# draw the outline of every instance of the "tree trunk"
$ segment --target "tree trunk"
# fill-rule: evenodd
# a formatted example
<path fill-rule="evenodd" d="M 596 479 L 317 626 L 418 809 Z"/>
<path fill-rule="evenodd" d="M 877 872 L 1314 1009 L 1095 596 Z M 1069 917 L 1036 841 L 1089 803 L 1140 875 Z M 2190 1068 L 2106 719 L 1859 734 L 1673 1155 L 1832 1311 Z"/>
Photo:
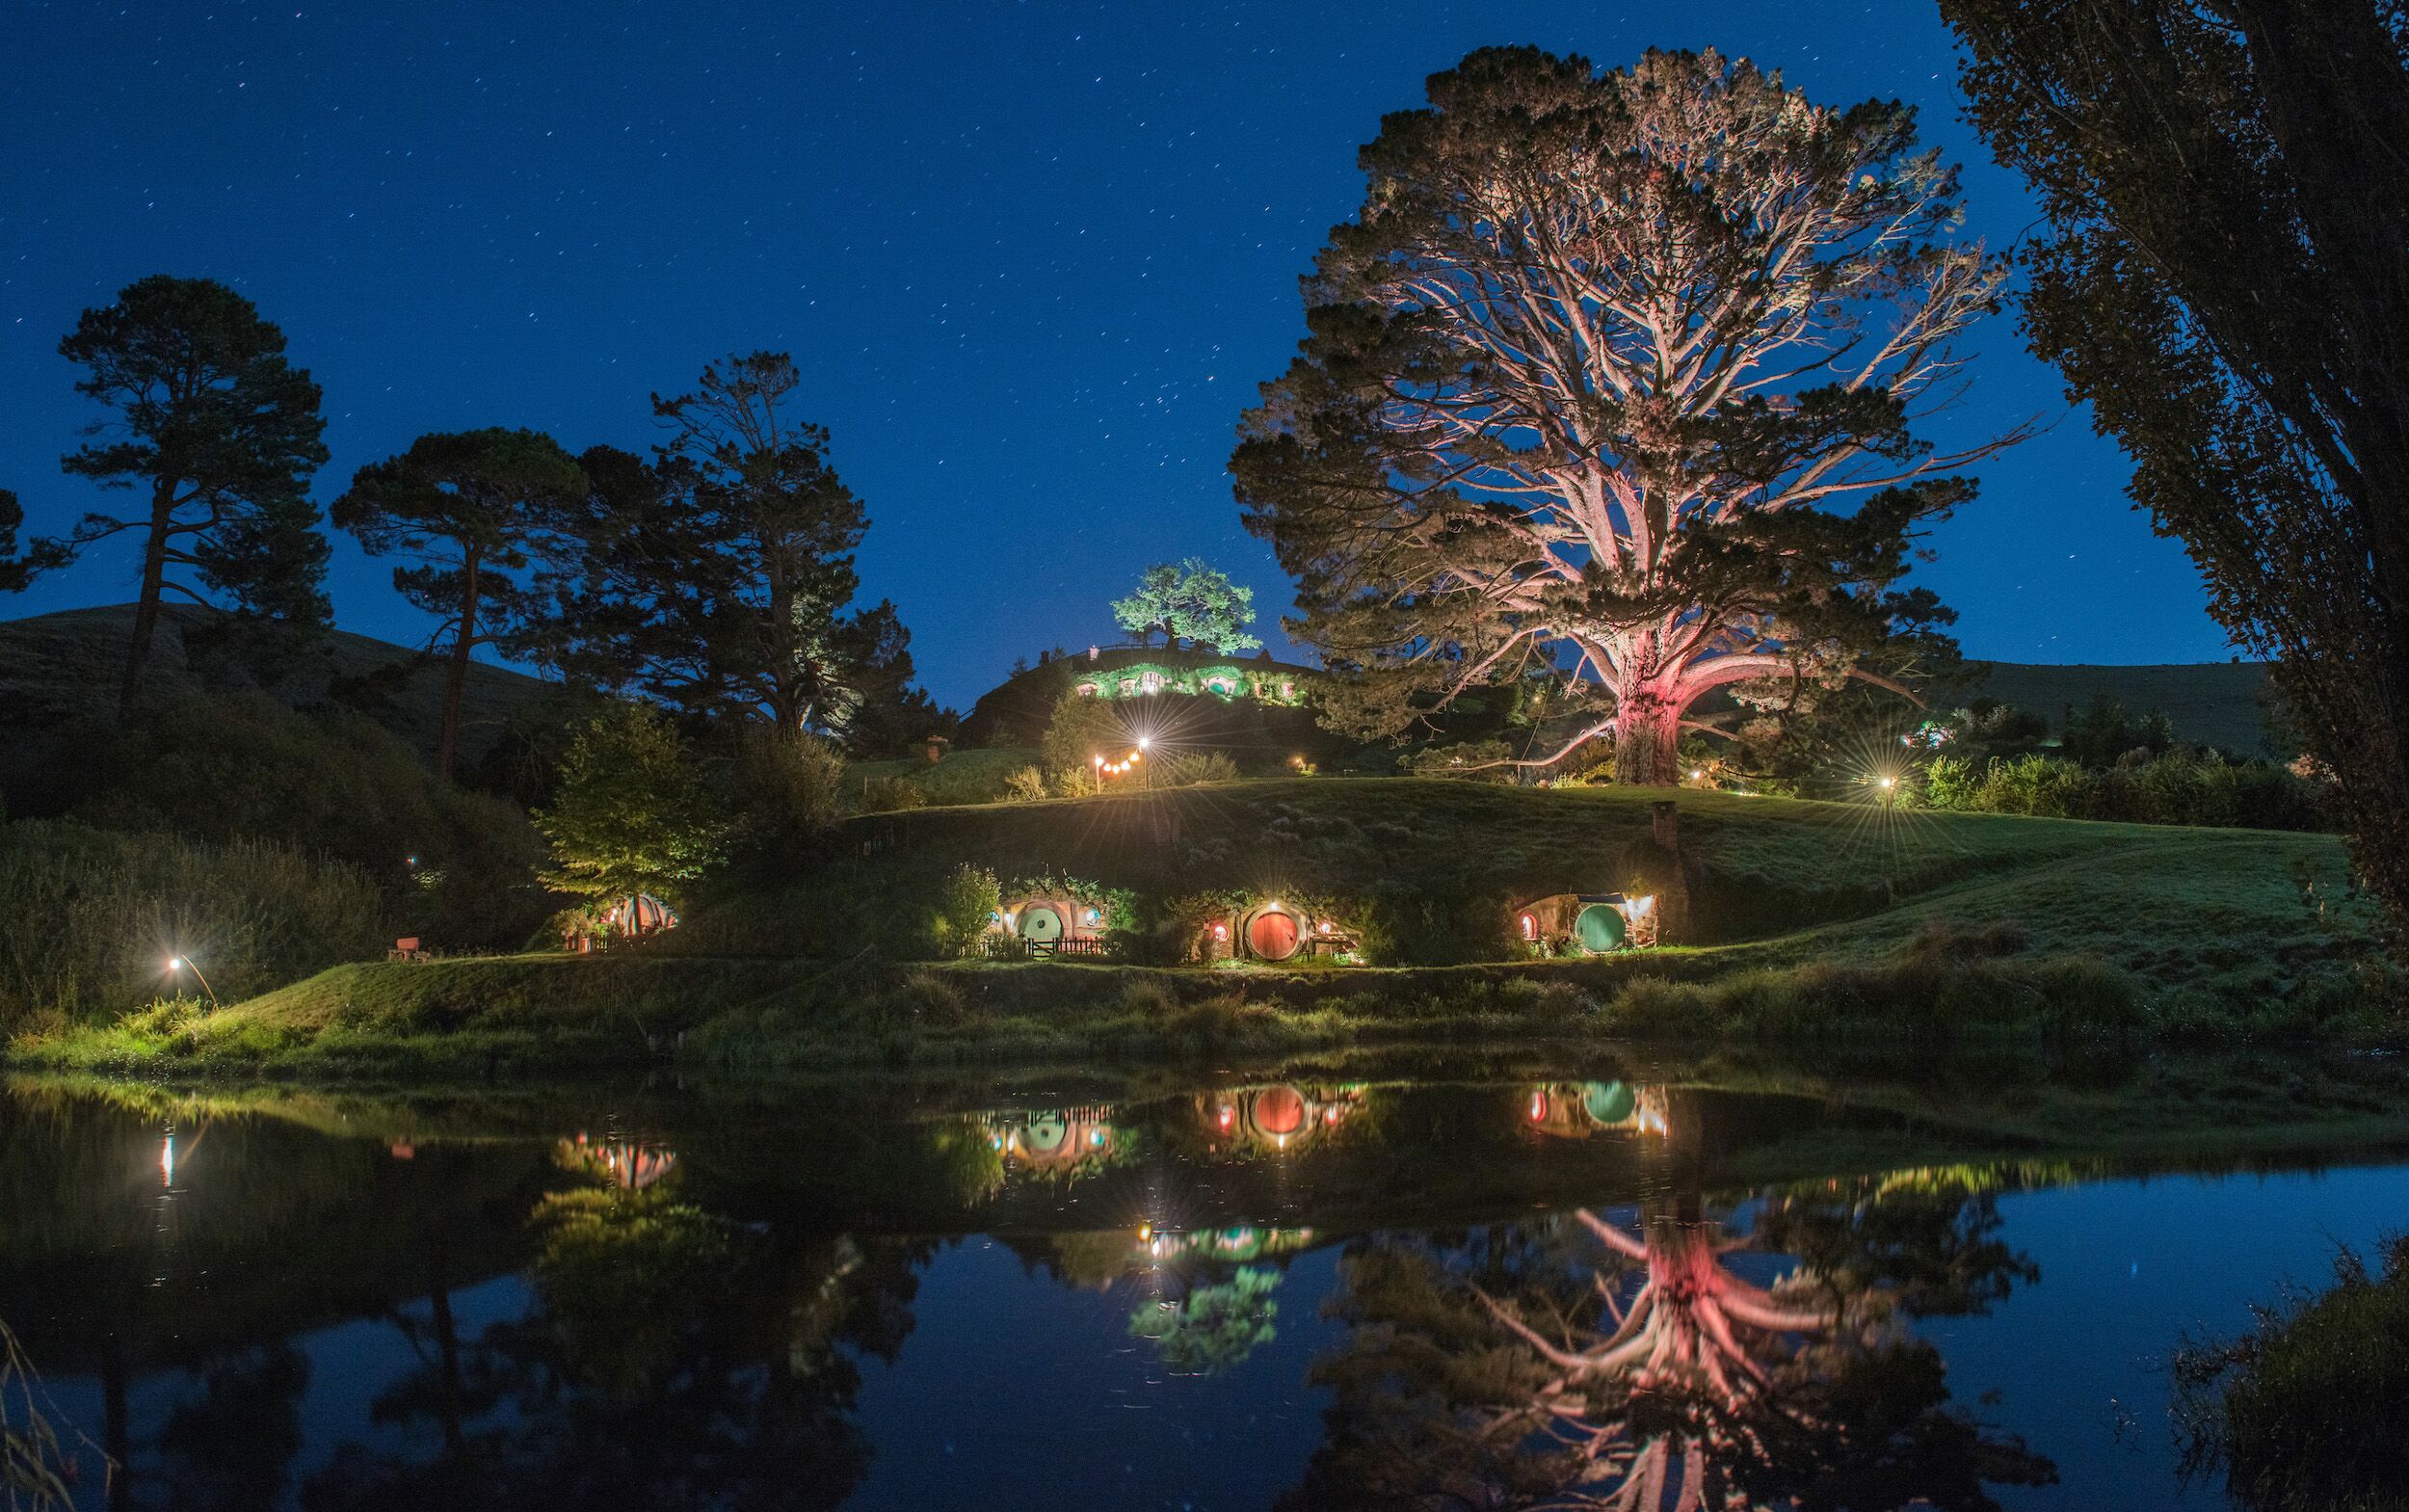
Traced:
<path fill-rule="evenodd" d="M 1642 786 L 1672 786 L 1680 782 L 1679 753 L 1680 706 L 1657 690 L 1642 686 L 1624 693 L 1618 700 L 1614 724 L 1614 779 L 1617 784 Z"/>
<path fill-rule="evenodd" d="M 461 708 L 466 675 L 475 639 L 480 595 L 480 561 L 472 550 L 463 559 L 463 589 L 459 628 L 447 675 L 438 749 L 438 774 L 448 783 L 454 778 L 461 725 Z"/>
<path fill-rule="evenodd" d="M 152 646 L 160 608 L 169 530 L 172 522 L 175 479 L 166 478 L 155 483 L 131 641 L 121 685 L 119 711 L 121 718 L 132 710 Z"/>

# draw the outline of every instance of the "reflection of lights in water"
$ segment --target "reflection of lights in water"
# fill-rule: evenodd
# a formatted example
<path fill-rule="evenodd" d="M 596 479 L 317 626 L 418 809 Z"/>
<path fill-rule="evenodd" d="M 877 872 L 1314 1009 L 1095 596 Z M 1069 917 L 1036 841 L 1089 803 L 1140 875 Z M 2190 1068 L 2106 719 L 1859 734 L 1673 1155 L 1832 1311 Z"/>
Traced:
<path fill-rule="evenodd" d="M 1528 1117 L 1534 1123 L 1544 1122 L 1548 1111 L 1548 1101 L 1543 1093 L 1535 1093 L 1531 1096 Z"/>
<path fill-rule="evenodd" d="M 160 1159 L 163 1187 L 172 1187 L 174 1180 L 175 1156 L 174 1138 L 172 1128 L 164 1135 Z"/>

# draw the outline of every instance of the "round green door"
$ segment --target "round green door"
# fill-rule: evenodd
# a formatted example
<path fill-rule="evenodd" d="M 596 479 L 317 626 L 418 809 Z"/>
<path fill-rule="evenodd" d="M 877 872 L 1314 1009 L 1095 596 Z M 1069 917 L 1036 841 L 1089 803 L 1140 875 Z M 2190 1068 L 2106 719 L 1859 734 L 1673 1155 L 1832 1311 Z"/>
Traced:
<path fill-rule="evenodd" d="M 1058 1114 L 1047 1113 L 1032 1116 L 1023 1132 L 1024 1143 L 1033 1153 L 1049 1154 L 1061 1147 L 1069 1133 L 1068 1123 Z"/>
<path fill-rule="evenodd" d="M 1622 1081 L 1607 1082 L 1591 1082 L 1584 1084 L 1582 1101 L 1584 1108 L 1593 1121 L 1602 1126 L 1619 1124 L 1630 1116 L 1635 1105 L 1635 1094 Z"/>
<path fill-rule="evenodd" d="M 1582 909 L 1575 921 L 1575 936 L 1583 950 L 1592 954 L 1605 953 L 1623 947 L 1627 938 L 1627 923 L 1619 910 L 1607 904 L 1591 904 Z"/>
<path fill-rule="evenodd" d="M 1023 939 L 1037 942 L 1051 942 L 1060 940 L 1066 931 L 1061 914 L 1051 906 L 1032 904 L 1022 910 L 1019 933 Z"/>

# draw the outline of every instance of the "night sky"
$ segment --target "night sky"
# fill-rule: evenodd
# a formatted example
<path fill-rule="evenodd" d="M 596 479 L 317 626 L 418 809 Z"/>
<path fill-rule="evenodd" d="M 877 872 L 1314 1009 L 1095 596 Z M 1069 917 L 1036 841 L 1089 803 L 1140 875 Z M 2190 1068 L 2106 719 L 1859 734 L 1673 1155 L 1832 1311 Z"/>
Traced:
<path fill-rule="evenodd" d="M 651 444 L 648 393 L 683 391 L 710 357 L 762 347 L 793 352 L 840 471 L 870 506 L 864 590 L 899 603 L 927 684 L 959 707 L 1040 649 L 1111 636 L 1106 605 L 1149 562 L 1200 553 L 1255 585 L 1268 622 L 1291 597 L 1268 550 L 1242 532 L 1224 470 L 1236 416 L 1303 333 L 1295 278 L 1362 196 L 1354 153 L 1385 112 L 1420 103 L 1422 79 L 1481 44 L 1527 42 L 1621 65 L 1650 46 L 1718 47 L 1776 66 L 1824 103 L 1896 95 L 1921 105 L 1926 132 L 1965 165 L 1972 225 L 1999 245 L 2033 225 L 2031 203 L 1956 119 L 1953 55 L 1930 1 L 1671 0 L 1653 5 L 1387 0 L 1380 3 L 823 5 L 453 3 L 287 7 L 13 2 L 0 73 L 0 471 L 40 530 L 62 528 L 101 495 L 56 465 L 91 414 L 55 345 L 79 312 L 150 272 L 219 278 L 251 297 L 325 388 L 331 462 L 317 481 L 320 501 L 422 432 L 501 424 L 547 429 L 569 446 Z M 1984 496 L 1934 537 L 1942 558 L 1919 576 L 1958 609 L 1969 653 L 2021 661 L 2186 661 L 2229 655 L 2187 561 L 2121 497 L 2127 468 L 2000 317 L 1987 330 L 1965 408 L 1930 433 L 1946 442 L 2041 414 L 2054 429 L 1983 469 Z M 338 537 L 331 584 L 339 625 L 403 642 L 423 640 L 429 623 L 389 592 L 388 571 Z M 132 557 L 111 551 L 0 605 L 8 615 L 130 598 Z"/>

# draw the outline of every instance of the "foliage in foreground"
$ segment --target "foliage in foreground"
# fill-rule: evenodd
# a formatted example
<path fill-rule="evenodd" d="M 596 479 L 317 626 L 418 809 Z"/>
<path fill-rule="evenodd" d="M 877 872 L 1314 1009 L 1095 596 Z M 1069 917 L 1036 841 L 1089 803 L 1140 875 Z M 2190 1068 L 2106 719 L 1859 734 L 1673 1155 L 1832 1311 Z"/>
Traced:
<path fill-rule="evenodd" d="M 2255 1512 L 2376 1512 L 2409 1505 L 2409 1440 L 2400 1430 L 2409 1419 L 2409 1234 L 2390 1239 L 2379 1278 L 2348 1248 L 2337 1258 L 2337 1286 L 2321 1297 L 2295 1296 L 2283 1305 L 2260 1310 L 2257 1329 L 2232 1341 L 2187 1345 L 2174 1360 L 2178 1423 L 2192 1470 L 2222 1470 L 2236 1499 Z"/>
<path fill-rule="evenodd" d="M 1942 15 L 1959 34 L 1967 112 L 2001 162 L 2025 175 L 2051 223 L 2025 251 L 2025 334 L 2136 464 L 2129 492 L 2202 569 L 2218 621 L 2263 656 L 2308 748 L 2333 772 L 2362 875 L 2399 924 L 2409 924 L 2409 537 L 2399 482 L 2409 471 L 2409 357 L 2389 334 L 2409 323 L 2409 290 L 2398 275 L 2409 181 L 2387 170 L 2409 128 L 2409 43 L 2396 6 L 2369 0 L 2232 0 L 2223 4 L 2036 6 L 2018 0 L 1942 0 Z"/>

